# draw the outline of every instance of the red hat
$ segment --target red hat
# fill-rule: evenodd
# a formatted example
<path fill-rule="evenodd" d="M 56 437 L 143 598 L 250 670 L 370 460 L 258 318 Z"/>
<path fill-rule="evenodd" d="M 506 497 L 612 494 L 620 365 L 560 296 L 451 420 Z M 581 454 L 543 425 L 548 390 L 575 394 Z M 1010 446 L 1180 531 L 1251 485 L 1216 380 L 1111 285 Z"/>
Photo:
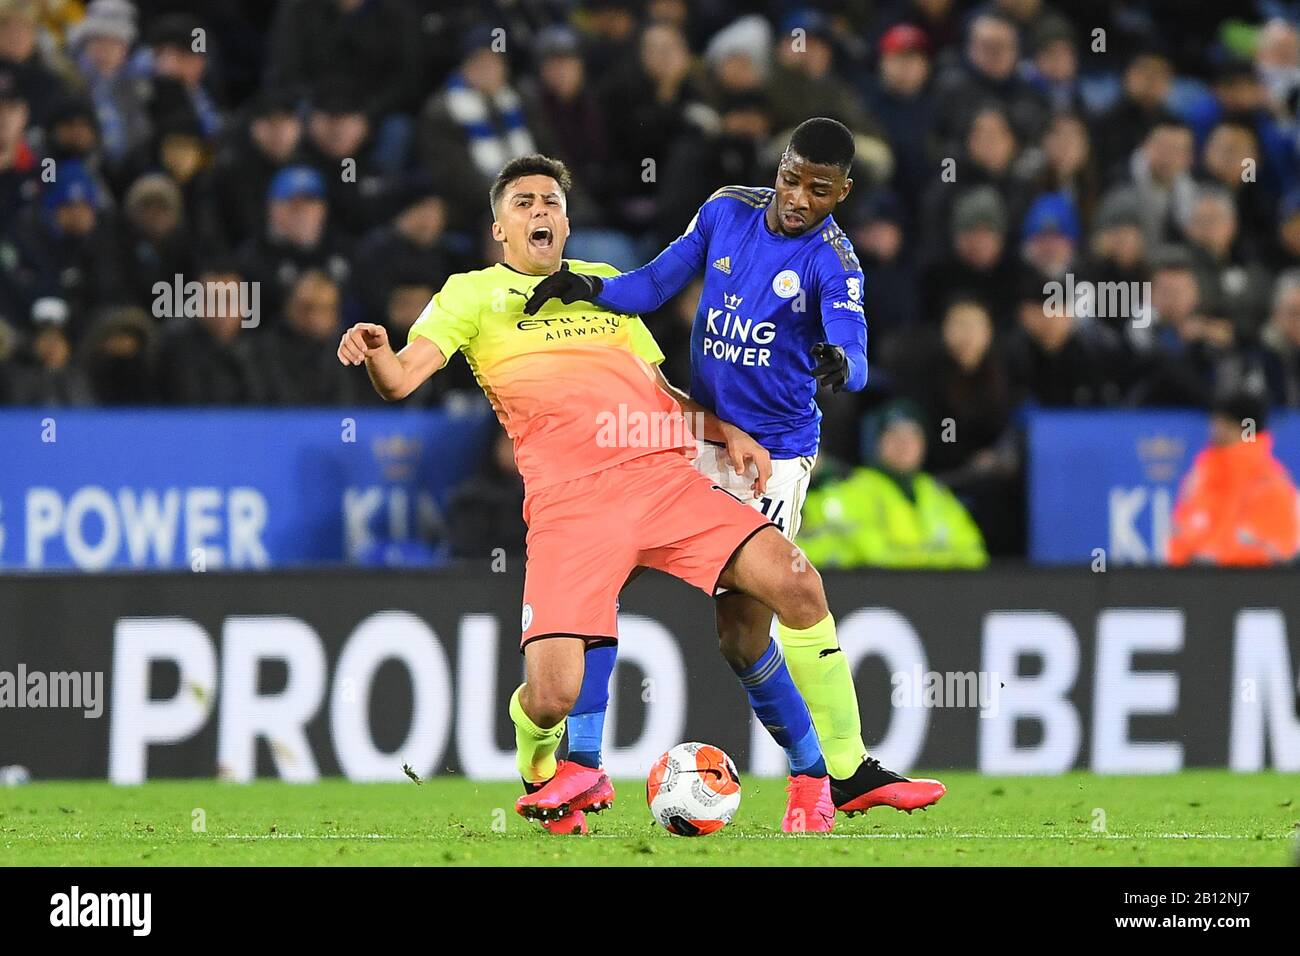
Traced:
<path fill-rule="evenodd" d="M 883 34 L 880 41 L 880 55 L 886 55 L 902 52 L 928 52 L 929 42 L 924 32 L 913 24 L 901 23 L 892 27 Z"/>

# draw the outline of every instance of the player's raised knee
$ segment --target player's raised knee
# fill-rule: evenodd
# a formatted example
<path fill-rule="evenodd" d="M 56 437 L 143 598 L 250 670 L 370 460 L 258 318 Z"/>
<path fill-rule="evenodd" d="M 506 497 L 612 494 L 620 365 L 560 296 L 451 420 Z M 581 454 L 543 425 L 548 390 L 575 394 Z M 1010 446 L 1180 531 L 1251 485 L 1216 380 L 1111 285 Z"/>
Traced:
<path fill-rule="evenodd" d="M 521 702 L 530 719 L 540 727 L 553 727 L 565 719 L 571 711 L 576 701 L 580 687 L 580 683 L 569 686 L 569 682 L 543 681 L 529 681 L 525 696 Z"/>
<path fill-rule="evenodd" d="M 781 606 L 777 608 L 778 615 L 786 625 L 800 629 L 813 626 L 825 618 L 829 611 L 822 580 L 818 572 L 797 547 L 792 547 L 792 557 L 781 588 Z"/>

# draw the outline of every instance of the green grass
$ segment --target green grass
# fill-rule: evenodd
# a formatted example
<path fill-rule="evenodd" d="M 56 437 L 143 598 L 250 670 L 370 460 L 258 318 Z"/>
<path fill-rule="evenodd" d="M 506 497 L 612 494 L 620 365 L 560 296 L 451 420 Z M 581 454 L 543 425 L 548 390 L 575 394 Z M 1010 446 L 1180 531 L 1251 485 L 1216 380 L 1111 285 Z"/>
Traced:
<path fill-rule="evenodd" d="M 551 837 L 514 814 L 515 785 L 440 778 L 417 784 L 355 784 L 335 779 L 306 786 L 267 781 L 244 785 L 202 781 L 153 782 L 136 788 L 95 782 L 40 783 L 0 790 L 0 864 L 19 865 L 873 865 L 1281 865 L 1293 862 L 1300 819 L 1300 775 L 1191 771 L 1170 777 L 1102 777 L 1081 773 L 1049 778 L 993 778 L 970 773 L 944 773 L 950 793 L 927 813 L 904 814 L 882 808 L 852 819 L 839 816 L 835 835 L 790 837 L 779 833 L 784 781 L 747 778 L 738 818 L 720 834 L 694 839 L 673 837 L 651 823 L 640 781 L 615 781 L 621 795 L 612 810 L 593 818 L 593 837 Z M 195 832 L 200 810 L 207 830 Z M 1105 832 L 1093 831 L 1103 812 Z"/>

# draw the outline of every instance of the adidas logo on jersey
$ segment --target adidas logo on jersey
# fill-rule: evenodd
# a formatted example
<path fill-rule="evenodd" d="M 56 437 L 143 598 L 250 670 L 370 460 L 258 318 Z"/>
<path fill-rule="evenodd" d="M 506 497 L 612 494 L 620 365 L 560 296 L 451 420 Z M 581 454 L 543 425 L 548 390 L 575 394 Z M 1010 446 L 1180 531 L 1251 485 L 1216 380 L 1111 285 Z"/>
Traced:
<path fill-rule="evenodd" d="M 712 263 L 713 267 L 718 269 L 724 273 L 730 275 L 731 273 L 731 264 L 729 256 L 725 256 L 716 260 Z"/>

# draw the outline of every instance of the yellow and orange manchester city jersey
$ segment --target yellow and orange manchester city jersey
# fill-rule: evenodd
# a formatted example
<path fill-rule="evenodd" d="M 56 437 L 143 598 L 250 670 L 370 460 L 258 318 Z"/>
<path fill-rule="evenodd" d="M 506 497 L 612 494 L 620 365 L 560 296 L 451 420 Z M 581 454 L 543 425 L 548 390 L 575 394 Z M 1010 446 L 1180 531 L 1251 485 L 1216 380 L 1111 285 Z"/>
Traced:
<path fill-rule="evenodd" d="M 502 264 L 452 276 L 431 300 L 409 332 L 408 341 L 425 336 L 448 357 L 461 350 L 514 444 L 517 465 L 529 491 L 587 475 L 651 452 L 692 444 L 676 401 L 657 385 L 654 367 L 665 358 L 641 318 L 614 313 L 584 301 L 566 305 L 552 298 L 533 317 L 522 313 L 523 305 L 543 276 L 526 275 Z M 619 274 L 608 264 L 567 260 L 572 271 L 605 277 Z"/>

